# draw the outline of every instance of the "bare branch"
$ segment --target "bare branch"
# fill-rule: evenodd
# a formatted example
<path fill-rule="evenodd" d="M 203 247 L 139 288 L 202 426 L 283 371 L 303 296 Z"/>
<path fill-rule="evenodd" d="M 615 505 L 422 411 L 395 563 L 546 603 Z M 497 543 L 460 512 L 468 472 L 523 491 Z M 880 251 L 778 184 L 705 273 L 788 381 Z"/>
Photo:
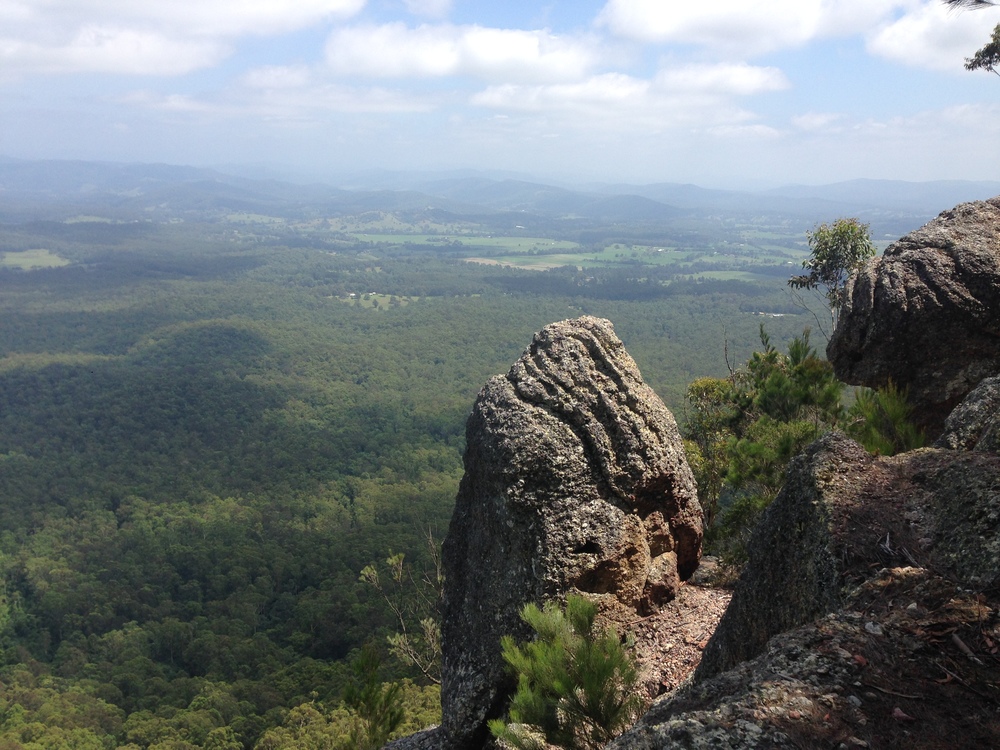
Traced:
<path fill-rule="evenodd" d="M 829 341 L 830 336 L 817 312 L 806 302 L 804 296 L 796 288 L 790 288 L 788 293 L 794 304 L 812 315 L 816 323 L 817 328 L 826 341 Z M 835 327 L 836 323 L 836 310 L 831 310 L 832 325 Z M 823 300 L 821 293 L 814 289 L 813 292 L 817 299 Z"/>
<path fill-rule="evenodd" d="M 736 365 L 735 356 L 731 364 L 729 356 L 729 345 L 728 336 L 724 325 L 724 355 L 727 368 L 730 374 L 730 378 L 731 380 L 735 378 L 736 370 Z"/>

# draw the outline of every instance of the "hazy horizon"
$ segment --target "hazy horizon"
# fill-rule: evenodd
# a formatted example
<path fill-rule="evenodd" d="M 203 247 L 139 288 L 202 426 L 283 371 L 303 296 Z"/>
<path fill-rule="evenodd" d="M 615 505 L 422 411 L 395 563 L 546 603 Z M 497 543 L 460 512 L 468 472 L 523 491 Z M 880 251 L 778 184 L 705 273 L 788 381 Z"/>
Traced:
<path fill-rule="evenodd" d="M 1000 179 L 971 180 L 959 179 L 906 180 L 857 177 L 829 182 L 815 181 L 737 180 L 714 182 L 676 181 L 672 180 L 638 181 L 592 180 L 565 178 L 539 173 L 472 167 L 458 167 L 435 169 L 378 168 L 372 167 L 342 172 L 315 170 L 276 163 L 249 163 L 187 164 L 162 161 L 130 161 L 64 158 L 26 158 L 0 153 L 0 163 L 101 165 L 112 167 L 138 167 L 205 170 L 229 177 L 259 181 L 271 180 L 304 186 L 324 184 L 338 189 L 363 191 L 372 189 L 405 190 L 439 181 L 466 179 L 512 180 L 581 192 L 619 192 L 623 189 L 662 186 L 692 187 L 703 190 L 753 193 L 795 188 L 813 189 L 832 188 L 842 185 L 893 183 L 900 186 L 965 185 L 986 187 L 1000 191 Z M 992 193 L 981 198 L 994 197 Z"/>
<path fill-rule="evenodd" d="M 280 173 L 314 179 L 373 170 L 499 170 L 560 183 L 691 183 L 706 187 L 745 189 L 792 184 L 822 185 L 860 178 L 912 181 L 996 179 L 1000 162 L 1000 83 L 989 73 L 965 71 L 962 62 L 987 42 L 1000 10 L 951 11 L 939 0 L 722 0 L 707 4 L 622 0 L 486 3 L 463 0 L 261 0 L 249 6 L 230 0 L 181 0 L 167 5 L 101 0 L 83 2 L 0 0 L 0 153 L 13 158 L 90 160 L 218 167 L 263 164 Z"/>

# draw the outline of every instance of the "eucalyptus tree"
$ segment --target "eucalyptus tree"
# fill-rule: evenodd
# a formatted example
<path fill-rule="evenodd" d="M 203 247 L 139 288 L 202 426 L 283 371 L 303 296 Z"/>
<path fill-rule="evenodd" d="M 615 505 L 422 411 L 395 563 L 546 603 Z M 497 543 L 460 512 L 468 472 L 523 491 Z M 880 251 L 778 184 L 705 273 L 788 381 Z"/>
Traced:
<path fill-rule="evenodd" d="M 836 327 L 840 309 L 847 299 L 847 282 L 851 275 L 860 269 L 877 252 L 870 238 L 869 225 L 854 218 L 841 218 L 830 224 L 822 224 L 807 234 L 810 256 L 801 264 L 806 273 L 789 278 L 788 284 L 792 289 L 820 290 L 828 303 L 832 326 Z"/>

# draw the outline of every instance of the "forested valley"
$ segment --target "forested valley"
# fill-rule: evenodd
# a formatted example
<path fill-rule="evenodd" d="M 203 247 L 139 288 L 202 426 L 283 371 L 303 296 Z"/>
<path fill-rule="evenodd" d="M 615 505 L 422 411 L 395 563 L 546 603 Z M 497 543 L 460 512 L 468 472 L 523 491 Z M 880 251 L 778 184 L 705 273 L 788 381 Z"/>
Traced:
<path fill-rule="evenodd" d="M 417 576 L 434 569 L 433 547 L 445 534 L 462 467 L 464 423 L 478 389 L 493 374 L 504 372 L 545 323 L 585 314 L 610 318 L 648 381 L 684 424 L 688 384 L 701 377 L 721 377 L 761 346 L 761 325 L 780 348 L 817 320 L 789 297 L 786 282 L 806 253 L 805 237 L 795 222 L 673 219 L 662 224 L 562 224 L 550 221 L 499 226 L 430 214 L 379 211 L 333 217 L 270 216 L 240 212 L 132 219 L 108 210 L 107 215 L 9 219 L 0 232 L 0 748 L 276 748 L 309 746 L 305 737 L 351 726 L 343 691 L 358 680 L 362 646 L 379 651 L 378 678 L 401 681 L 407 732 L 435 720 L 437 688 L 422 672 L 392 657 L 385 640 L 399 625 L 378 588 L 361 571 L 392 556 Z"/>

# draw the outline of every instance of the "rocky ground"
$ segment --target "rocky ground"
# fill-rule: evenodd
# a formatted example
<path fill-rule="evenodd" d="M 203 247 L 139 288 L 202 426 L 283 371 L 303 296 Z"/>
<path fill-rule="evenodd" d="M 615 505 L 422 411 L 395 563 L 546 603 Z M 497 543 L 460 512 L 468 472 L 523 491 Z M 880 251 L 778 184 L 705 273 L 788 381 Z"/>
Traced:
<path fill-rule="evenodd" d="M 832 436 L 817 447 L 814 463 L 799 467 L 819 484 L 822 496 L 809 503 L 801 481 L 794 502 L 777 502 L 773 514 L 810 507 L 829 523 L 830 539 L 821 547 L 837 561 L 838 604 L 827 613 L 775 633 L 752 658 L 660 697 L 638 724 L 609 746 L 615 750 L 651 750 L 663 748 L 898 748 L 932 750 L 1000 747 L 1000 574 L 994 542 L 1000 517 L 997 493 L 1000 464 L 995 454 L 928 449 L 888 459 L 857 459 L 849 442 Z M 781 524 L 771 524 L 778 537 L 754 539 L 777 553 L 760 561 L 757 580 L 778 581 L 773 570 L 796 560 L 796 533 Z M 763 609 L 794 610 L 787 591 L 764 587 L 747 611 L 759 611 L 761 623 L 775 619 Z M 727 653 L 752 634 L 743 623 L 728 635 Z M 745 574 L 732 601 L 753 593 Z"/>
<path fill-rule="evenodd" d="M 636 727 L 611 746 L 616 749 L 689 748 L 919 748 L 930 750 L 949 748 L 996 748 L 1000 739 L 1000 623 L 997 618 L 996 592 L 971 591 L 919 567 L 884 568 L 852 594 L 849 607 L 772 639 L 764 654 L 712 679 L 683 687 L 668 699 L 657 703 Z"/>
<path fill-rule="evenodd" d="M 731 597 L 731 590 L 715 585 L 715 560 L 707 557 L 694 577 L 680 589 L 676 598 L 663 606 L 656 614 L 616 626 L 627 633 L 634 641 L 643 686 L 649 700 L 675 689 L 694 671 L 701 659 L 701 653 L 715 629 Z"/>

